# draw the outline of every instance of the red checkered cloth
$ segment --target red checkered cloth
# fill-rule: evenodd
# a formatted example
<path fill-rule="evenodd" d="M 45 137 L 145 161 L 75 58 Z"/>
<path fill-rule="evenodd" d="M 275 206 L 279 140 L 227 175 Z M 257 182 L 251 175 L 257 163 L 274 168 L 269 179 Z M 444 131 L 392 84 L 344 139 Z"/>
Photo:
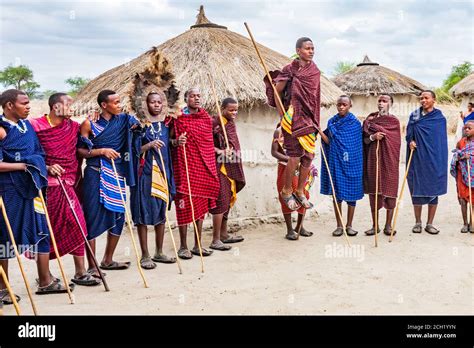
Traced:
<path fill-rule="evenodd" d="M 301 69 L 299 60 L 295 59 L 293 62 L 287 65 L 280 71 L 272 71 L 270 73 L 275 84 L 281 81 L 287 81 L 288 94 L 284 104 L 285 108 L 289 108 L 289 102 L 293 105 L 294 111 L 292 122 L 292 136 L 298 137 L 316 132 L 316 127 L 319 127 L 320 119 L 320 102 L 321 98 L 320 85 L 320 71 L 315 63 L 312 62 Z M 266 87 L 266 92 L 269 106 L 276 106 L 274 91 L 266 76 L 264 80 Z"/>
<path fill-rule="evenodd" d="M 180 226 L 189 224 L 193 222 L 191 205 L 190 204 L 189 195 L 178 192 L 175 197 L 174 200 L 176 207 L 176 211 L 177 225 Z M 207 198 L 193 196 L 192 200 L 194 211 L 194 220 L 200 220 L 204 219 L 206 214 L 208 213 L 210 209 L 214 208 L 216 204 L 216 200 Z"/>
<path fill-rule="evenodd" d="M 380 140 L 379 149 L 379 194 L 388 197 L 397 197 L 398 193 L 399 175 L 399 165 L 401 138 L 399 119 L 392 115 L 379 116 L 378 111 L 369 115 L 363 123 L 363 127 L 364 139 L 378 132 L 382 132 L 386 134 L 384 139 Z M 366 145 L 364 141 L 364 192 L 370 194 L 375 194 L 376 178 L 376 151 L 377 141 L 375 140 Z"/>
<path fill-rule="evenodd" d="M 79 180 L 80 167 L 76 155 L 76 148 L 80 125 L 72 120 L 64 120 L 62 124 L 51 128 L 46 117 L 42 117 L 31 121 L 46 155 L 46 165 L 59 164 L 65 171 L 61 178 L 78 217 L 84 232 L 87 233 L 87 229 L 83 212 L 74 188 Z M 73 215 L 68 202 L 56 178 L 50 176 L 48 179 L 48 187 L 46 192 L 47 208 L 60 256 L 67 254 L 82 256 L 84 255 L 84 239 L 80 229 Z M 51 244 L 50 259 L 55 259 L 55 254 Z"/>
<path fill-rule="evenodd" d="M 192 201 L 194 206 L 196 219 L 208 212 L 209 206 L 216 206 L 214 201 L 218 198 L 219 190 L 219 181 L 217 173 L 212 128 L 212 120 L 208 113 L 203 109 L 199 109 L 197 113 L 187 114 L 182 110 L 183 114 L 173 121 L 173 125 L 176 138 L 185 132 L 187 135 L 186 150 L 191 188 Z M 172 150 L 173 165 L 177 196 L 189 195 L 183 146 L 178 146 Z M 180 225 L 192 222 L 191 210 L 189 205 L 189 211 L 183 212 L 183 208 L 178 207 L 179 202 L 175 201 L 178 223 Z"/>

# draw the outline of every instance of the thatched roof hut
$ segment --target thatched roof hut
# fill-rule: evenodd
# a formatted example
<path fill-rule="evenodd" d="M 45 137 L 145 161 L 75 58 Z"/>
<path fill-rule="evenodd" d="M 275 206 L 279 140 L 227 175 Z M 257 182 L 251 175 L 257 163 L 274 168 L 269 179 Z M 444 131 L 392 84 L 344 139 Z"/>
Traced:
<path fill-rule="evenodd" d="M 367 54 L 361 63 L 352 69 L 333 78 L 332 81 L 352 98 L 353 106 L 351 111 L 362 120 L 369 114 L 377 110 L 377 98 L 382 93 L 387 93 L 393 96 L 394 102 L 391 112 L 399 117 L 403 126 L 405 125 L 408 116 L 415 108 L 419 107 L 419 103 L 418 96 L 426 87 L 419 82 L 370 60 Z"/>
<path fill-rule="evenodd" d="M 242 218 L 264 216 L 279 213 L 279 205 L 275 185 L 276 161 L 270 153 L 274 130 L 279 118 L 275 109 L 266 104 L 265 86 L 263 80 L 264 74 L 250 39 L 229 30 L 225 27 L 211 22 L 206 17 L 202 5 L 195 25 L 180 35 L 165 42 L 125 64 L 121 65 L 106 72 L 94 79 L 81 91 L 76 99 L 76 106 L 80 107 L 79 113 L 84 114 L 88 108 L 95 108 L 97 94 L 104 89 L 112 89 L 122 95 L 122 103 L 125 108 L 129 107 L 128 93 L 136 74 L 141 73 L 156 63 L 150 60 L 159 50 L 171 64 L 176 86 L 181 92 L 192 86 L 201 87 L 203 106 L 214 112 L 215 104 L 207 74 L 210 73 L 213 77 L 219 100 L 231 95 L 239 101 L 239 115 L 237 120 L 247 185 L 231 212 L 230 218 Z M 326 77 L 321 77 L 321 98 L 322 104 L 321 117 L 323 121 L 336 112 L 333 105 L 343 92 Z M 292 60 L 285 56 L 262 45 L 258 47 L 270 70 L 280 69 Z"/>
<path fill-rule="evenodd" d="M 474 95 L 474 73 L 471 73 L 471 74 L 467 76 L 452 87 L 449 91 L 453 97 L 473 97 Z"/>
<path fill-rule="evenodd" d="M 265 103 L 266 99 L 263 81 L 263 70 L 260 65 L 250 39 L 229 30 L 225 27 L 211 22 L 206 18 L 202 5 L 195 25 L 180 35 L 165 42 L 157 47 L 172 64 L 178 89 L 183 90 L 193 86 L 201 87 L 205 108 L 213 109 L 215 104 L 211 94 L 207 74 L 210 73 L 213 77 L 219 99 L 229 96 L 236 97 L 242 107 L 246 108 Z M 97 94 L 104 89 L 113 89 L 123 96 L 122 102 L 124 106 L 128 105 L 128 92 L 133 76 L 137 73 L 143 72 L 150 63 L 151 50 L 128 62 L 107 71 L 88 83 L 76 98 L 76 104 L 80 104 L 83 112 L 85 104 L 95 107 Z M 270 70 L 277 69 L 290 62 L 290 58 L 285 56 L 262 45 L 258 46 Z M 335 103 L 341 92 L 333 83 L 323 76 L 321 80 L 322 104 L 326 108 Z"/>
<path fill-rule="evenodd" d="M 367 54 L 361 63 L 349 71 L 339 75 L 331 80 L 344 91 L 351 95 L 362 95 L 367 96 L 372 95 L 376 96 L 382 93 L 388 93 L 392 95 L 403 94 L 412 94 L 417 95 L 423 90 L 427 88 L 419 82 L 370 60 Z"/>

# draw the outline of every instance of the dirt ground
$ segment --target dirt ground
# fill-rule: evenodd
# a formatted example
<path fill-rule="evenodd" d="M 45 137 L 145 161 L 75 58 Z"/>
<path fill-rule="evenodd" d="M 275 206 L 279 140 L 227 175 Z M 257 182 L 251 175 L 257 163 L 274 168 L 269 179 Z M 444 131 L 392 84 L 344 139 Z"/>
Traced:
<path fill-rule="evenodd" d="M 182 262 L 183 274 L 178 274 L 177 266 L 159 264 L 155 270 L 144 271 L 150 287 L 145 289 L 138 272 L 128 231 L 125 230 L 116 252 L 116 259 L 122 261 L 132 260 L 132 267 L 124 271 L 108 271 L 107 280 L 112 291 L 105 293 L 103 287 L 78 287 L 74 290 L 75 304 L 71 306 L 65 294 L 42 296 L 33 295 L 40 314 L 74 315 L 125 314 L 389 314 L 473 314 L 473 252 L 474 234 L 460 234 L 462 221 L 456 197 L 454 179 L 449 177 L 449 193 L 441 197 L 435 224 L 441 231 L 439 235 L 419 234 L 410 233 L 415 220 L 407 189 L 401 206 L 397 226 L 398 233 L 390 244 L 386 235 L 379 235 L 379 246 L 374 248 L 374 237 L 365 236 L 363 232 L 371 226 L 370 213 L 367 197 L 358 203 L 353 227 L 360 233 L 350 239 L 353 248 L 348 248 L 344 239 L 330 236 L 335 224 L 332 210 L 319 196 L 312 199 L 320 216 L 308 218 L 305 227 L 315 233 L 313 237 L 292 241 L 284 239 L 284 224 L 264 224 L 239 231 L 246 239 L 227 252 L 215 251 L 213 256 L 204 259 L 206 273 L 201 273 L 199 257 Z M 20 305 L 24 314 L 32 314 L 27 294 L 15 260 L 10 266 L 12 287 L 22 298 Z M 32 286 L 36 275 L 35 263 L 23 259 Z M 68 277 L 73 275 L 72 257 L 66 255 L 63 259 Z M 102 257 L 105 241 L 105 235 L 98 240 L 98 256 Z M 169 254 L 173 253 L 171 239 L 166 235 L 165 248 Z M 205 247 L 210 244 L 211 236 L 209 231 L 203 237 Z M 56 260 L 50 264 L 54 275 L 59 275 Z M 15 314 L 12 305 L 4 308 L 4 314 Z M 149 233 L 149 245 L 153 245 L 153 234 Z M 386 220 L 384 211 L 381 215 L 381 224 Z M 174 236 L 178 241 L 178 234 L 175 229 Z M 426 222 L 426 209 L 422 216 Z"/>

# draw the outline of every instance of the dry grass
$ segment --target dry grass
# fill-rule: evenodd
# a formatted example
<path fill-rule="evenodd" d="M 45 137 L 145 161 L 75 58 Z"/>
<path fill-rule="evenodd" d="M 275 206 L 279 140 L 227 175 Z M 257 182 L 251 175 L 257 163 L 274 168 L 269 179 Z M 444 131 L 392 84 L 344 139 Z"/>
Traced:
<path fill-rule="evenodd" d="M 474 73 L 472 73 L 460 81 L 449 90 L 449 91 L 454 97 L 474 95 Z"/>
<path fill-rule="evenodd" d="M 207 76 L 208 72 L 213 77 L 219 99 L 231 96 L 237 98 L 242 107 L 247 108 L 257 104 L 266 102 L 265 87 L 263 81 L 264 73 L 250 39 L 226 29 L 213 27 L 208 25 L 200 27 L 195 27 L 165 42 L 157 47 L 172 64 L 177 88 L 182 92 L 193 86 L 200 87 L 204 103 L 204 107 L 213 110 L 215 105 Z M 140 56 L 125 64 L 121 65 L 106 72 L 89 82 L 77 97 L 76 101 L 82 109 L 96 106 L 96 96 L 102 89 L 111 89 L 122 95 L 122 103 L 125 108 L 129 103 L 127 92 L 136 73 L 141 73 L 152 64 L 150 50 Z M 260 51 L 270 70 L 280 69 L 291 61 L 290 58 L 259 44 Z M 343 92 L 325 77 L 321 77 L 321 100 L 322 106 L 327 107 L 335 103 L 337 98 Z"/>
<path fill-rule="evenodd" d="M 423 90 L 427 88 L 420 83 L 395 71 L 372 62 L 366 56 L 363 62 L 359 64 L 354 68 L 345 73 L 338 75 L 331 80 L 345 92 L 351 95 L 378 95 L 382 93 L 397 94 L 413 94 L 417 95 Z"/>

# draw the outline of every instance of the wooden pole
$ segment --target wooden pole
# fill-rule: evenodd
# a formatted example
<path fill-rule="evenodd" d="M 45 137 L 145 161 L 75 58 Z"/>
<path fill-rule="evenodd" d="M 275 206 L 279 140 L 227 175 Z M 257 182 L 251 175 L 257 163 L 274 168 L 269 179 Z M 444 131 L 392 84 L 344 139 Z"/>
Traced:
<path fill-rule="evenodd" d="M 231 149 L 230 148 L 227 134 L 223 120 L 223 118 L 216 91 L 215 92 L 214 82 L 210 74 L 208 74 L 208 76 L 215 102 L 219 118 L 225 139 L 226 145 L 227 150 Z"/>
<path fill-rule="evenodd" d="M 183 274 L 182 269 L 177 250 L 176 244 L 174 238 L 172 229 L 169 220 L 168 213 L 169 201 L 168 201 L 166 202 L 166 206 L 165 215 L 166 221 L 172 241 L 173 246 L 176 258 L 179 271 L 180 274 Z M 158 153 L 160 158 L 164 174 L 165 181 L 167 186 L 169 192 L 169 188 L 166 170 L 163 158 L 161 151 L 161 149 L 158 149 Z M 168 199 L 169 200 L 169 196 Z"/>
<path fill-rule="evenodd" d="M 197 239 L 200 256 L 201 264 L 201 270 L 203 274 L 204 272 L 204 266 L 202 250 L 200 237 L 195 219 L 195 215 L 194 208 L 192 200 L 192 196 L 191 189 L 189 173 L 187 158 L 186 149 L 186 144 L 184 144 L 183 147 L 185 166 L 186 173 L 188 186 L 188 191 L 191 208 L 193 222 L 196 239 Z M 202 230 L 201 233 L 202 235 Z"/>
<path fill-rule="evenodd" d="M 388 242 L 392 242 L 393 237 L 395 230 L 397 218 L 398 215 L 400 202 L 403 196 L 404 190 L 408 175 L 414 149 L 411 149 L 410 152 L 409 158 L 406 169 L 403 182 L 401 188 L 400 194 L 399 194 L 396 206 L 393 220 L 391 228 L 391 234 Z"/>
<path fill-rule="evenodd" d="M 57 259 L 64 285 L 66 288 L 69 299 L 71 304 L 74 304 L 75 301 L 70 289 L 68 280 L 66 276 L 60 255 L 58 250 L 57 245 L 52 227 L 47 209 L 46 203 L 41 189 L 39 191 L 39 196 L 42 203 L 49 231 L 50 231 L 50 236 L 51 242 L 53 246 L 54 252 Z"/>
<path fill-rule="evenodd" d="M 378 199 L 379 179 L 379 146 L 380 142 L 377 138 L 376 151 L 376 176 L 375 197 L 374 218 L 374 222 L 375 228 L 374 226 L 375 243 L 375 247 L 379 246 L 378 245 L 378 215 Z"/>
<path fill-rule="evenodd" d="M 16 297 L 11 287 L 5 272 L 4 271 L 3 267 L 0 265 L 0 274 L 5 284 L 10 297 L 11 297 L 15 310 L 18 316 L 22 315 L 21 314 L 20 308 L 16 299 Z"/>
<path fill-rule="evenodd" d="M 469 200 L 470 218 L 470 227 L 472 231 L 473 213 L 472 201 L 471 182 L 471 167 L 470 165 L 471 159 L 470 157 L 466 159 L 466 160 L 468 172 L 468 176 L 469 192 Z"/>
<path fill-rule="evenodd" d="M 280 96 L 274 84 L 268 69 L 262 56 L 261 55 L 255 40 L 247 23 L 244 23 L 254 47 L 261 64 L 270 83 L 273 89 L 276 100 L 282 111 L 282 112 L 286 112 Z M 343 225 L 343 230 L 345 238 L 350 247 L 350 243 L 346 232 L 346 228 L 342 218 L 342 215 L 338 206 L 336 198 L 335 193 L 332 177 L 329 168 L 324 149 L 321 144 L 320 146 L 321 150 L 326 167 L 330 180 L 332 188 L 334 203 L 335 201 L 336 210 L 341 221 Z"/>
<path fill-rule="evenodd" d="M 76 222 L 79 228 L 84 240 L 87 251 L 91 256 L 94 264 L 99 273 L 99 275 L 103 283 L 106 292 L 110 291 L 110 290 L 107 283 L 102 271 L 101 271 L 97 260 L 93 252 L 89 242 L 80 222 L 78 217 L 74 209 L 73 203 L 70 198 L 64 186 L 63 180 L 58 177 L 57 178 L 57 179 L 67 200 Z"/>
<path fill-rule="evenodd" d="M 117 170 L 113 159 L 111 159 L 111 161 L 113 168 L 117 184 L 124 209 L 128 227 L 130 234 L 132 242 L 133 247 L 135 252 L 138 269 L 144 284 L 144 287 L 147 288 L 149 287 L 147 283 L 146 279 L 141 266 L 140 261 L 139 255 L 135 239 L 133 233 L 131 222 L 131 220 L 125 201 L 122 191 Z M 125 182 L 125 177 L 124 180 Z"/>
<path fill-rule="evenodd" d="M 7 215 L 6 208 L 2 196 L 0 196 L 0 205 L 2 212 L 3 217 L 10 237 L 11 242 L 13 246 L 15 254 L 25 285 L 34 315 L 38 315 L 37 309 L 33 299 L 32 292 L 24 270 L 20 255 L 18 249 L 12 229 Z"/>

